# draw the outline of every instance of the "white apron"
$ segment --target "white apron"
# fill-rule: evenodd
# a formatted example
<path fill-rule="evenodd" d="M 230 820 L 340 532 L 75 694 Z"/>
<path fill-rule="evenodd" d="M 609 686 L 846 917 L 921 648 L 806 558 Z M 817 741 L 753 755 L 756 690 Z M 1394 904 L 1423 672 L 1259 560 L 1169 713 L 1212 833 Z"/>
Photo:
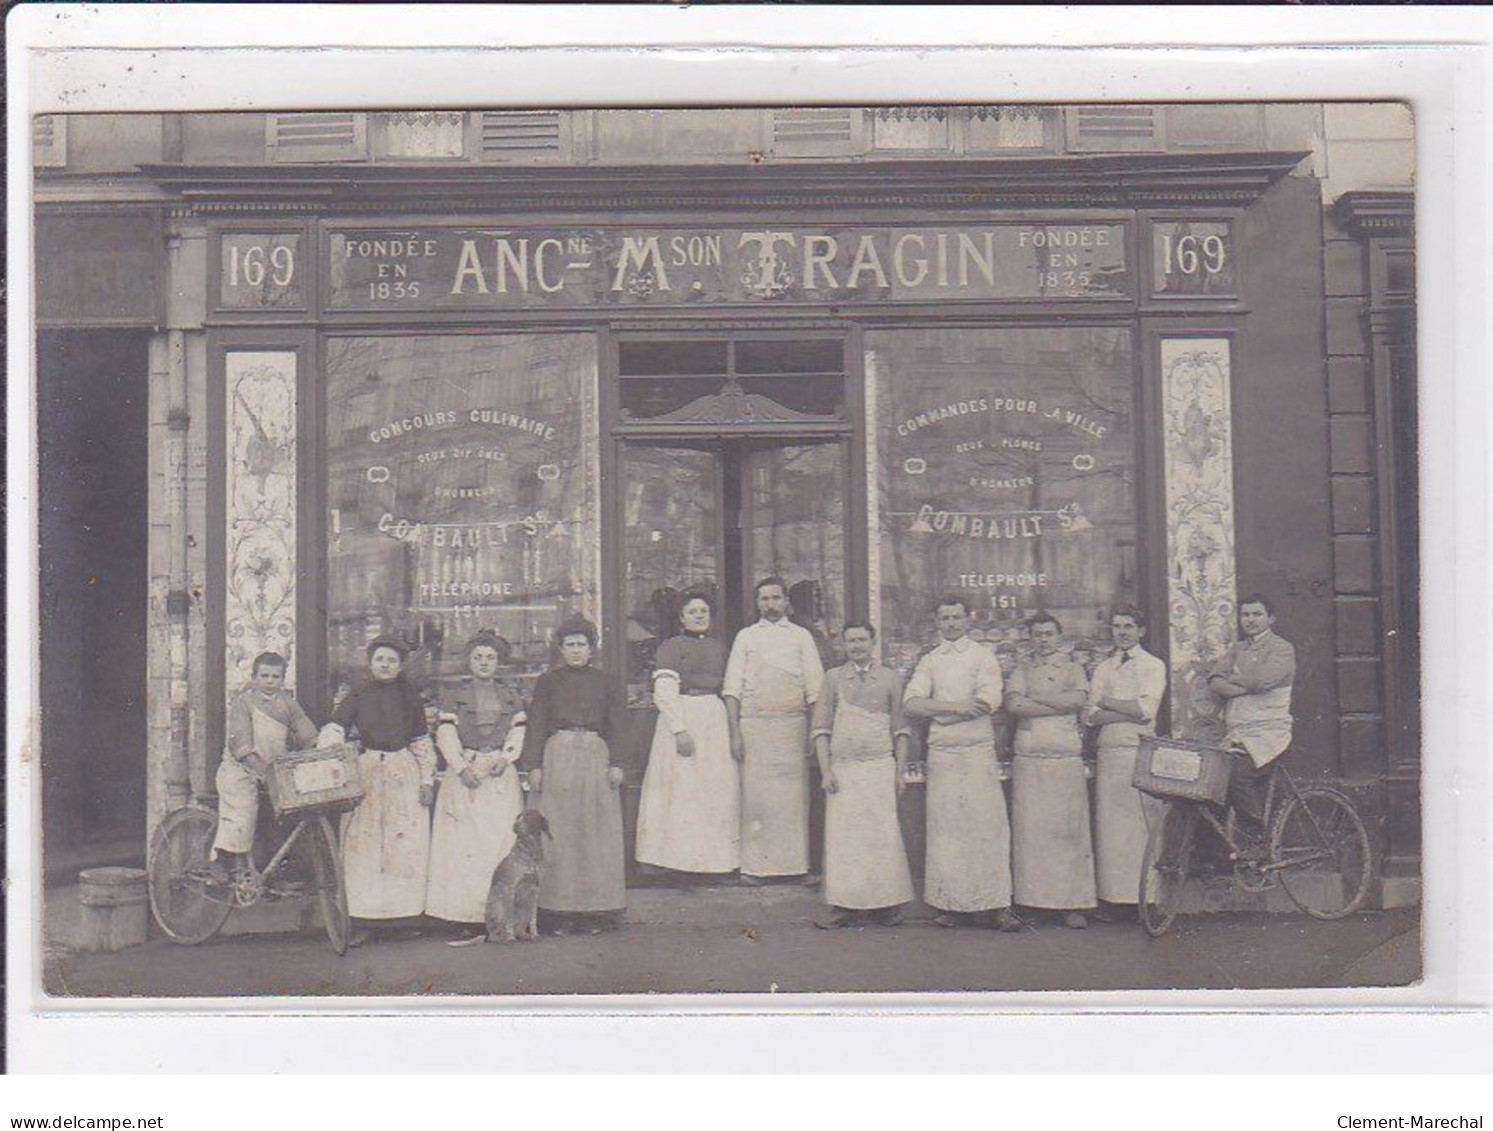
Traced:
<path fill-rule="evenodd" d="M 225 756 L 220 762 L 215 778 L 218 801 L 218 824 L 210 856 L 215 860 L 220 851 L 246 853 L 251 850 L 256 829 L 259 805 L 259 784 L 255 775 L 235 759 Z M 268 762 L 284 755 L 287 750 L 287 730 L 286 725 L 254 706 L 251 711 L 254 751 Z"/>
<path fill-rule="evenodd" d="M 1163 803 L 1142 793 L 1131 785 L 1141 728 L 1122 723 L 1111 723 L 1102 728 L 1097 756 L 1095 791 L 1095 823 L 1097 894 L 1104 901 L 1131 905 L 1138 902 L 1140 870 L 1151 821 L 1160 820 Z M 1134 743 L 1124 742 L 1124 731 L 1134 738 Z"/>
<path fill-rule="evenodd" d="M 954 912 L 978 912 L 1011 906 L 1010 829 L 993 738 L 979 743 L 945 746 L 937 745 L 940 724 L 932 724 L 927 755 L 927 846 L 923 901 L 936 909 Z"/>
<path fill-rule="evenodd" d="M 486 902 L 494 870 L 511 849 L 516 839 L 512 825 L 525 806 L 517 771 L 501 753 L 483 754 L 468 749 L 464 754 L 479 774 L 487 775 L 500 762 L 508 766 L 500 776 L 485 776 L 476 789 L 469 788 L 456 772 L 447 772 L 442 781 L 434 808 L 425 913 L 452 922 L 481 923 L 485 918 Z"/>
<path fill-rule="evenodd" d="M 838 783 L 837 792 L 826 795 L 824 900 L 831 906 L 856 910 L 872 910 L 900 905 L 913 899 L 911 876 L 897 811 L 896 774 L 888 716 L 841 701 L 837 704 L 831 740 L 830 766 Z"/>
<path fill-rule="evenodd" d="M 389 752 L 366 750 L 359 756 L 365 792 L 360 804 L 344 818 L 342 833 L 343 859 L 350 916 L 367 919 L 402 918 L 421 914 L 424 908 L 430 844 L 430 816 L 418 800 L 422 774 L 416 756 L 407 748 Z"/>
<path fill-rule="evenodd" d="M 758 715 L 742 717 L 740 723 L 745 749 L 741 780 L 741 873 L 757 877 L 806 874 L 808 870 L 809 771 L 806 754 L 808 723 L 805 713 L 789 715 Z"/>
<path fill-rule="evenodd" d="M 808 723 L 802 675 L 764 663 L 750 704 L 743 703 L 740 724 L 745 750 L 741 782 L 741 873 L 757 877 L 807 874 L 809 867 L 809 808 Z"/>
<path fill-rule="evenodd" d="M 1029 727 L 1017 730 L 1012 777 L 1012 865 L 1016 903 L 1034 908 L 1068 910 L 1095 906 L 1095 875 L 1087 778 L 1081 754 L 1081 742 L 1073 715 L 1027 719 Z"/>
<path fill-rule="evenodd" d="M 661 713 L 655 730 L 642 789 L 637 825 L 636 860 L 647 864 L 693 873 L 728 873 L 738 869 L 741 857 L 741 772 L 730 751 L 730 737 L 724 701 L 717 695 L 678 695 L 676 708 L 696 748 L 693 757 L 679 757 L 673 731 Z"/>

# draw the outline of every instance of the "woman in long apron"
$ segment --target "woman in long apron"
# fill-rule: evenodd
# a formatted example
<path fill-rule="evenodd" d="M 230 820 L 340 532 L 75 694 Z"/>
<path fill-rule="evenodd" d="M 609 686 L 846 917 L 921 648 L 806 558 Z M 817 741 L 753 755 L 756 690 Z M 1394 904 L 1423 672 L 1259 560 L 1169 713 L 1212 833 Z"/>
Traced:
<path fill-rule="evenodd" d="M 736 871 L 740 862 L 740 769 L 731 755 L 726 707 L 720 696 L 727 659 L 725 644 L 707 635 L 713 614 L 710 596 L 698 590 L 685 594 L 680 613 L 684 632 L 664 642 L 656 652 L 653 691 L 658 717 L 642 789 L 638 819 L 636 857 L 639 862 L 689 874 L 722 874 Z"/>
<path fill-rule="evenodd" d="M 356 729 L 363 749 L 359 759 L 365 796 L 343 822 L 342 847 L 349 913 L 362 922 L 354 934 L 354 943 L 366 939 L 368 922 L 404 919 L 421 915 L 424 908 L 430 837 L 429 807 L 433 799 L 436 760 L 419 694 L 404 678 L 403 665 L 408 651 L 402 641 L 384 637 L 368 645 L 369 678 L 338 704 L 317 745 L 339 745 Z"/>
<path fill-rule="evenodd" d="M 435 802 L 425 912 L 429 916 L 465 925 L 483 925 L 492 872 L 515 844 L 513 824 L 525 805 L 517 773 L 511 767 L 523 745 L 524 717 L 521 698 L 495 677 L 510 650 L 507 641 L 488 630 L 476 634 L 466 647 L 470 678 L 442 699 L 435 740 L 447 769 Z"/>
<path fill-rule="evenodd" d="M 538 677 L 529 705 L 522 761 L 551 832 L 539 894 L 539 907 L 558 934 L 579 927 L 596 934 L 619 925 L 625 905 L 624 855 L 620 795 L 624 772 L 614 753 L 618 711 L 603 674 L 590 665 L 597 631 L 584 617 L 566 621 L 555 634 L 564 663 Z"/>

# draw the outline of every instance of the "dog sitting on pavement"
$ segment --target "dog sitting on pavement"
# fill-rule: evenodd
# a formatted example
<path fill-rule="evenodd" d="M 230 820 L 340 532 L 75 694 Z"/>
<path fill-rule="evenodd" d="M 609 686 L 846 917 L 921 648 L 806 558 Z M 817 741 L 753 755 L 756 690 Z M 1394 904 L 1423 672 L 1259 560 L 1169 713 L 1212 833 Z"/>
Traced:
<path fill-rule="evenodd" d="M 518 816 L 513 827 L 517 838 L 513 847 L 493 871 L 485 912 L 486 942 L 504 942 L 536 938 L 539 885 L 543 862 L 542 837 L 552 837 L 546 818 L 535 809 L 527 809 Z M 480 936 L 450 945 L 466 945 L 484 940 Z"/>

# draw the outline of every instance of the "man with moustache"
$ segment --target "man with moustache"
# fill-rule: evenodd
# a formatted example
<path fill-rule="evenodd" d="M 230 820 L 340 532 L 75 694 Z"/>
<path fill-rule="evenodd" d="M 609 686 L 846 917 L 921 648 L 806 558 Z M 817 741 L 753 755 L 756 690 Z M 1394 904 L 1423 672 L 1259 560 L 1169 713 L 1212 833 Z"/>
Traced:
<path fill-rule="evenodd" d="M 729 655 L 721 694 L 726 704 L 732 754 L 741 765 L 741 883 L 759 886 L 766 878 L 807 877 L 809 870 L 809 815 L 810 793 L 808 714 L 819 694 L 824 669 L 812 634 L 788 618 L 787 585 L 778 577 L 767 577 L 754 587 L 760 620 L 738 632 Z"/>

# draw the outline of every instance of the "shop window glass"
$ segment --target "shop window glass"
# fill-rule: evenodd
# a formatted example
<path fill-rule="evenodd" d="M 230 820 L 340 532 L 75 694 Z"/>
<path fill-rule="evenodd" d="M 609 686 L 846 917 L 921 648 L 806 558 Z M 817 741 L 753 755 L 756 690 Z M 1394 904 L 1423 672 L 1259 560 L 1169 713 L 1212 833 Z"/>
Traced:
<path fill-rule="evenodd" d="M 682 593 L 698 587 L 718 598 L 723 577 L 722 462 L 719 453 L 697 448 L 626 445 L 621 465 L 623 554 L 620 564 L 627 649 L 626 677 L 629 706 L 650 705 L 652 661 L 658 645 L 680 631 L 679 609 Z M 725 627 L 721 603 L 716 600 L 712 634 L 721 636 Z"/>
<path fill-rule="evenodd" d="M 1060 618 L 1070 647 L 1090 666 L 1111 650 L 1106 623 L 1113 606 L 1137 599 L 1134 386 L 1131 333 L 1119 328 L 888 330 L 866 334 L 867 368 L 875 410 L 873 477 L 872 591 L 888 663 L 908 675 L 921 652 L 934 643 L 933 604 L 942 593 L 960 593 L 970 601 L 974 636 L 1008 661 L 1027 648 L 1023 619 L 1042 609 Z"/>
<path fill-rule="evenodd" d="M 416 679 L 438 685 L 465 673 L 464 643 L 477 629 L 494 629 L 514 646 L 507 674 L 521 691 L 550 662 L 549 633 L 570 611 L 596 618 L 596 533 L 593 396 L 596 362 L 593 338 L 575 335 L 452 336 L 331 338 L 326 353 L 328 576 L 327 615 L 330 691 L 363 671 L 365 643 L 388 632 L 415 646 L 408 669 Z"/>

